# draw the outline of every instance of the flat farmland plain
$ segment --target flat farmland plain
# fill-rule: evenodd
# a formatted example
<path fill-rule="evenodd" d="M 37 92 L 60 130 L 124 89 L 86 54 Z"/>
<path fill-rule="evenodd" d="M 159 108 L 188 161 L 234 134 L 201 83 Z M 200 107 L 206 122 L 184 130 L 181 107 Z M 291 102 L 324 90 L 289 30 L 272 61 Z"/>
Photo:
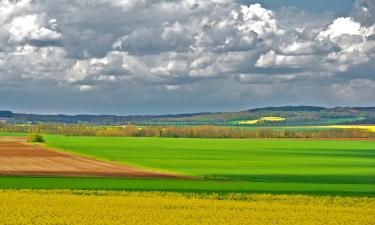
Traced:
<path fill-rule="evenodd" d="M 135 165 L 158 170 L 170 171 L 212 179 L 235 180 L 266 181 L 338 183 L 375 183 L 375 141 L 335 140 L 275 140 L 269 139 L 265 140 L 243 139 L 184 139 L 162 138 L 127 138 L 105 137 L 71 137 L 52 135 L 47 137 L 47 145 L 56 148 L 100 159 L 110 160 L 129 165 Z"/>
<path fill-rule="evenodd" d="M 112 179 L 69 177 L 62 178 L 48 177 L 19 177 L 9 176 L 0 178 L 0 188 L 87 189 L 143 190 L 162 191 L 197 192 L 227 192 L 266 193 L 289 193 L 335 195 L 358 195 L 375 196 L 375 142 L 371 140 L 272 140 L 236 139 L 188 139 L 166 138 L 135 138 L 113 137 L 78 137 L 54 135 L 44 135 L 46 139 L 46 146 L 60 152 L 88 157 L 94 160 L 106 160 L 115 163 L 161 173 L 179 174 L 194 177 L 194 179 L 169 179 L 165 180 L 157 179 Z"/>
<path fill-rule="evenodd" d="M 243 190 L 250 189 L 259 185 L 258 190 L 282 190 L 292 192 L 308 191 L 313 192 L 327 192 L 348 193 L 352 192 L 375 193 L 375 143 L 372 139 L 368 141 L 358 140 L 265 140 L 243 139 L 187 139 L 165 138 L 81 137 L 71 137 L 55 135 L 46 135 L 47 146 L 102 160 L 110 160 L 121 164 L 142 167 L 151 170 L 171 172 L 197 177 L 204 181 L 237 182 L 244 184 Z M 239 184 L 235 184 L 233 190 Z"/>
<path fill-rule="evenodd" d="M 37 148 L 41 151 L 72 156 L 100 162 L 115 163 L 119 166 L 142 168 L 155 173 L 173 173 L 187 175 L 193 179 L 148 179 L 91 177 L 53 176 L 46 174 L 37 177 L 0 175 L 0 221 L 8 225 L 22 224 L 153 224 L 255 224 L 260 225 L 273 224 L 288 225 L 292 224 L 319 225 L 372 225 L 374 220 L 375 194 L 375 142 L 368 140 L 265 140 L 239 139 L 184 139 L 150 138 L 78 137 L 70 137 L 55 135 L 44 135 L 47 141 L 45 145 L 28 145 L 22 156 L 33 154 Z M 55 162 L 51 161 L 47 163 L 54 168 Z M 17 154 L 13 149 L 11 155 Z"/>

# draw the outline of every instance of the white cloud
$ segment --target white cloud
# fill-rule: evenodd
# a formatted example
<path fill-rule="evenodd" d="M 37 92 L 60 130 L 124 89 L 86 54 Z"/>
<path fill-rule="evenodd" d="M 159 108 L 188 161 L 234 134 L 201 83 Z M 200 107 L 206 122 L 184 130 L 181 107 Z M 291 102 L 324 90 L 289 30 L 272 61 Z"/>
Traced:
<path fill-rule="evenodd" d="M 279 28 L 273 12 L 264 8 L 259 4 L 255 4 L 248 6 L 241 6 L 241 12 L 234 12 L 234 16 L 242 19 L 242 24 L 238 28 L 240 30 L 248 32 L 253 31 L 257 33 L 260 37 L 265 38 L 270 35 L 277 34 L 282 34 L 285 32 Z"/>
<path fill-rule="evenodd" d="M 16 15 L 26 13 L 33 10 L 32 0 L 25 0 L 13 1 L 7 0 L 4 0 L 0 1 L 0 24 L 3 24 L 13 16 Z"/>
<path fill-rule="evenodd" d="M 284 8 L 278 11 L 270 10 L 259 4 L 243 5 L 233 0 L 180 0 L 176 1 L 154 0 L 108 0 L 86 1 L 70 0 L 42 1 L 22 0 L 20 1 L 0 1 L 0 84 L 12 84 L 25 85 L 25 80 L 35 83 L 70 87 L 82 92 L 95 93 L 105 87 L 114 92 L 126 88 L 135 89 L 140 88 L 139 93 L 147 90 L 190 91 L 194 90 L 200 92 L 209 85 L 212 90 L 221 89 L 223 84 L 233 85 L 233 96 L 242 96 L 236 88 L 241 85 L 241 90 L 245 93 L 249 84 L 275 85 L 301 83 L 308 85 L 319 83 L 330 87 L 337 82 L 349 84 L 351 80 L 374 80 L 373 75 L 366 71 L 375 60 L 375 22 L 369 12 L 373 12 L 373 4 L 366 0 L 357 0 L 356 11 L 351 17 L 335 18 L 326 14 L 307 14 L 296 9 Z M 355 81 L 351 86 L 365 86 L 364 82 Z M 363 12 L 366 16 L 361 16 L 358 12 Z M 270 96 L 275 92 L 269 91 Z M 198 90 L 190 87 L 202 88 Z"/>
<path fill-rule="evenodd" d="M 47 19 L 47 14 L 35 14 L 31 15 L 27 15 L 14 18 L 10 23 L 5 25 L 5 28 L 9 30 L 10 36 L 10 41 L 15 42 L 21 43 L 25 42 L 29 40 L 34 41 L 55 41 L 61 39 L 61 34 L 56 31 L 57 23 L 56 19 Z"/>
<path fill-rule="evenodd" d="M 108 3 L 115 7 L 119 7 L 125 11 L 131 10 L 133 7 L 137 6 L 141 6 L 145 4 L 147 0 L 99 0 L 99 2 Z"/>
<path fill-rule="evenodd" d="M 320 33 L 318 37 L 320 39 L 328 38 L 333 39 L 337 38 L 343 35 L 350 35 L 367 36 L 373 33 L 373 28 L 370 28 L 362 27 L 360 23 L 356 22 L 351 18 L 349 17 L 345 17 L 347 18 L 339 18 L 334 21 L 327 29 L 321 32 Z"/>
<path fill-rule="evenodd" d="M 216 3 L 227 4 L 234 1 L 235 0 L 211 0 L 211 1 Z"/>
<path fill-rule="evenodd" d="M 105 57 L 101 58 L 94 58 L 78 60 L 67 70 L 64 80 L 69 83 L 89 83 L 93 85 L 103 82 L 113 82 L 126 80 L 128 76 L 130 76 L 138 73 L 141 74 L 145 74 L 142 70 L 146 67 L 132 57 L 123 52 L 112 51 L 108 53 Z"/>
<path fill-rule="evenodd" d="M 331 52 L 335 52 L 339 50 L 338 46 L 331 42 L 327 41 L 305 40 L 294 40 L 292 41 L 294 42 L 290 43 L 289 42 L 280 44 L 280 45 L 277 50 L 281 53 L 287 55 L 318 55 L 327 54 Z"/>
<path fill-rule="evenodd" d="M 93 87 L 89 85 L 80 85 L 79 88 L 81 92 L 89 91 L 93 89 Z"/>
<path fill-rule="evenodd" d="M 293 69 L 300 68 L 304 68 L 309 66 L 309 62 L 315 64 L 314 59 L 315 61 L 314 56 L 308 55 L 282 55 L 278 54 L 273 51 L 271 51 L 267 53 L 260 56 L 255 65 L 259 67 L 268 68 L 266 67 L 279 68 L 295 68 Z"/>
<path fill-rule="evenodd" d="M 23 45 L 17 47 L 15 51 L 11 53 L 6 53 L 0 54 L 0 59 L 3 63 L 3 65 L 0 69 L 0 81 L 7 80 L 17 81 L 21 83 L 26 82 L 23 80 L 43 80 L 47 79 L 57 82 L 64 80 L 65 72 L 71 65 L 72 60 L 66 58 L 66 53 L 63 48 L 50 46 L 41 48 L 29 45 Z"/>
<path fill-rule="evenodd" d="M 59 25 L 57 20 L 48 16 L 46 12 L 42 12 L 39 6 L 33 1 L 29 0 L 13 1 L 5 0 L 0 2 L 0 50 L 12 51 L 18 45 L 36 45 L 40 46 L 53 45 L 57 45 L 62 38 L 62 34 L 58 30 Z"/>

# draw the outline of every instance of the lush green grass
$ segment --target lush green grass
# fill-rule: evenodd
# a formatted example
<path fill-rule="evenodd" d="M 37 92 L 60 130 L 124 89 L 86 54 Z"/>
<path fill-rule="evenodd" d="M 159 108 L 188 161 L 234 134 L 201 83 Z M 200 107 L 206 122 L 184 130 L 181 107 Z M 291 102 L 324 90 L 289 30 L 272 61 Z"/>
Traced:
<path fill-rule="evenodd" d="M 147 180 L 113 179 L 57 178 L 0 178 L 0 188 L 55 188 L 153 190 L 200 191 L 219 191 L 293 193 L 364 194 L 375 195 L 375 142 L 367 141 L 327 141 L 305 140 L 263 140 L 229 139 L 183 139 L 161 138 L 128 138 L 106 137 L 70 137 L 55 135 L 45 135 L 48 146 L 65 150 L 100 159 L 111 160 L 122 163 L 197 176 L 205 179 L 197 180 Z"/>
<path fill-rule="evenodd" d="M 116 190 L 141 191 L 163 191 L 186 192 L 208 193 L 212 192 L 219 193 L 231 193 L 235 192 L 242 193 L 262 193 L 285 194 L 329 195 L 358 196 L 375 196 L 374 185 L 368 184 L 350 184 L 344 185 L 332 184 L 302 183 L 255 182 L 245 181 L 228 181 L 206 180 L 170 180 L 148 179 L 125 179 L 115 178 L 111 179 L 107 178 L 74 178 L 52 177 L 0 177 L 0 188 L 5 189 L 61 189 Z"/>
<path fill-rule="evenodd" d="M 0 137 L 5 137 L 9 136 L 16 137 L 20 137 L 25 136 L 25 138 L 28 134 L 27 133 L 23 133 L 7 132 L 0 132 Z"/>
<path fill-rule="evenodd" d="M 305 182 L 336 183 L 375 183 L 375 142 L 369 141 L 332 141 L 300 140 L 266 140 L 232 139 L 184 139 L 162 138 L 128 138 L 106 137 L 71 137 L 52 135 L 46 137 L 48 146 L 54 147 L 101 159 L 113 160 L 121 163 L 171 171 L 192 175 L 214 178 L 259 181 Z"/>

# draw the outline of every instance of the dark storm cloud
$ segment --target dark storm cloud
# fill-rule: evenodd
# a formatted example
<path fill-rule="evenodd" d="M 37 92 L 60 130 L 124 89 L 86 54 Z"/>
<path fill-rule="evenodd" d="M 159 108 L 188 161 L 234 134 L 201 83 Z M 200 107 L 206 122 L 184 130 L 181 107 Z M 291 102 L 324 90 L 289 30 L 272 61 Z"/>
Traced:
<path fill-rule="evenodd" d="M 0 1 L 0 107 L 24 111 L 97 113 L 158 113 L 231 110 L 259 105 L 302 104 L 329 105 L 344 104 L 348 105 L 365 104 L 374 104 L 375 95 L 370 89 L 374 87 L 375 39 L 374 5 L 372 1 L 359 0 L 355 3 L 351 17 L 335 17 L 336 13 L 325 10 L 306 11 L 298 8 L 300 3 L 270 9 L 259 4 L 251 5 L 229 0 L 96 0 L 92 1 L 64 0 L 49 1 L 45 0 L 30 0 L 10 1 Z M 31 104 L 40 97 L 43 101 Z"/>

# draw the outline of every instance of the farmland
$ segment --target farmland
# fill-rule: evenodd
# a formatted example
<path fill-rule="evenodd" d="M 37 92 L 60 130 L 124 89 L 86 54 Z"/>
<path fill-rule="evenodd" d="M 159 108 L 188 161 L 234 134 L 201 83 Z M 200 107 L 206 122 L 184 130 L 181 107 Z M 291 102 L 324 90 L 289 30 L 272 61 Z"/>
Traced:
<path fill-rule="evenodd" d="M 375 171 L 375 142 L 371 141 L 289 140 L 262 140 L 232 139 L 228 140 L 218 139 L 174 139 L 140 138 L 90 137 L 71 137 L 52 135 L 47 137 L 47 145 L 50 146 L 101 159 L 112 160 L 126 164 L 177 172 L 189 175 L 219 179 L 265 181 L 312 182 L 319 180 L 335 183 L 373 183 Z"/>
<path fill-rule="evenodd" d="M 184 224 L 322 224 L 326 225 L 335 224 L 373 225 L 375 201 L 375 143 L 374 139 L 356 140 L 261 139 L 201 139 L 177 138 L 70 136 L 43 134 L 46 143 L 40 144 L 19 143 L 26 134 L 0 133 L 0 153 L 1 170 L 6 171 L 0 178 L 0 217 L 5 224 Z M 106 177 L 105 170 L 109 167 L 118 170 L 123 168 L 157 174 L 183 175 L 183 177 L 155 178 L 150 179 L 140 176 L 129 176 L 128 171 L 122 171 L 124 177 Z M 32 173 L 19 173 L 9 174 L 15 164 Z M 32 167 L 26 168 L 31 164 L 17 163 L 20 159 L 28 161 L 32 157 Z M 74 160 L 84 161 L 86 166 L 76 165 Z M 34 168 L 45 171 L 36 177 Z M 73 173 L 61 173 L 64 169 Z M 59 168 L 59 163 L 65 164 Z"/>
<path fill-rule="evenodd" d="M 375 126 L 358 125 L 331 125 L 333 126 L 328 126 L 328 128 L 346 129 L 360 129 L 367 130 L 371 132 L 375 132 Z"/>
<path fill-rule="evenodd" d="M 0 225 L 375 225 L 375 0 L 287 1 L 269 0 L 77 0 L 59 1 L 36 0 L 0 0 Z"/>
<path fill-rule="evenodd" d="M 61 176 L 91 176 L 114 177 L 137 177 L 160 178 L 176 178 L 176 176 L 148 171 L 140 169 L 118 165 L 82 157 L 70 154 L 48 150 L 43 147 L 35 145 L 34 146 L 25 144 L 21 138 L 0 138 L 0 175 L 16 175 L 23 176 L 38 175 Z"/>
<path fill-rule="evenodd" d="M 0 217 L 5 224 L 71 224 L 167 224 L 255 224 L 260 225 L 276 224 L 287 225 L 291 224 L 340 225 L 350 224 L 355 225 L 372 225 L 375 218 L 374 214 L 375 200 L 370 198 L 362 197 L 351 198 L 347 197 L 323 197 L 303 196 L 231 194 L 227 195 L 207 194 L 184 194 L 160 192 L 130 192 L 108 191 L 36 191 L 26 190 L 22 191 L 4 190 L 0 192 Z M 289 212 L 293 212 L 292 216 Z"/>
<path fill-rule="evenodd" d="M 164 180 L 156 179 L 148 180 L 140 179 L 134 180 L 122 179 L 80 178 L 27 177 L 6 177 L 0 178 L 0 187 L 7 188 L 57 188 L 90 189 L 152 190 L 156 191 L 203 192 L 235 192 L 258 193 L 293 193 L 343 195 L 374 195 L 375 191 L 375 146 L 375 141 L 331 140 L 280 140 L 222 139 L 183 139 L 161 138 L 85 137 L 70 137 L 58 135 L 46 135 L 46 145 L 59 151 L 63 151 L 120 164 L 162 172 L 181 174 L 194 177 L 194 180 Z"/>
<path fill-rule="evenodd" d="M 278 122 L 286 120 L 284 119 L 286 118 L 278 117 L 262 117 L 262 118 L 255 120 L 248 120 L 235 122 L 233 123 L 237 123 L 241 125 L 245 124 L 252 125 L 250 124 L 255 124 L 267 122 Z"/>

